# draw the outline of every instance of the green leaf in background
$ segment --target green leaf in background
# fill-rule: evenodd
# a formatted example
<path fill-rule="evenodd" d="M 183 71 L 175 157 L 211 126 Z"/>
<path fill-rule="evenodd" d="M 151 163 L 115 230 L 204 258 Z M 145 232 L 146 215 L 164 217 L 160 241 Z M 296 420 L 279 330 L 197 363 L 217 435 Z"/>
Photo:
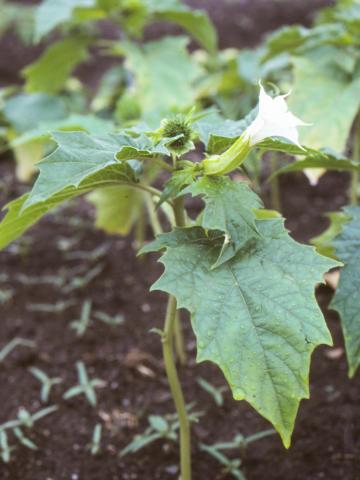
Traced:
<path fill-rule="evenodd" d="M 360 260 L 360 207 L 344 207 L 345 215 L 352 219 L 343 226 L 342 233 L 332 241 L 337 256 L 345 265 L 341 270 L 339 283 L 334 297 L 330 306 L 340 314 L 348 361 L 349 369 L 349 376 L 353 377 L 360 364 Z"/>
<path fill-rule="evenodd" d="M 40 57 L 33 63 L 27 66 L 23 71 L 23 75 L 26 81 L 24 89 L 28 92 L 41 92 L 53 94 L 59 92 L 65 84 L 74 68 L 82 61 L 87 58 L 87 51 L 89 44 L 89 38 L 76 36 L 66 38 L 50 45 Z"/>
<path fill-rule="evenodd" d="M 44 154 L 44 146 L 42 142 L 34 140 L 34 141 L 29 142 L 25 145 L 19 145 L 13 149 L 16 162 L 16 175 L 19 180 L 23 182 L 27 182 L 31 179 L 33 175 L 36 170 L 35 164 L 39 162 L 43 158 Z"/>
<path fill-rule="evenodd" d="M 299 171 L 303 171 L 305 169 L 318 169 L 323 168 L 327 170 L 348 171 L 360 171 L 360 166 L 355 162 L 328 149 L 322 149 L 318 151 L 316 150 L 307 149 L 302 153 L 307 155 L 304 159 L 300 159 L 285 166 L 276 171 L 271 177 L 281 174 Z"/>
<path fill-rule="evenodd" d="M 192 325 L 196 335 L 198 349 L 197 358 L 199 362 L 209 360 L 217 364 L 222 370 L 232 390 L 235 399 L 248 401 L 257 411 L 271 422 L 280 434 L 286 447 L 289 445 L 300 400 L 309 396 L 308 378 L 311 354 L 316 346 L 323 343 L 331 345 L 331 337 L 315 299 L 314 288 L 328 269 L 337 265 L 335 261 L 318 255 L 312 247 L 301 245 L 290 238 L 284 227 L 281 219 L 259 221 L 257 225 L 260 235 L 256 241 L 250 243 L 233 258 L 216 269 L 211 268 L 218 258 L 220 245 L 200 227 L 174 230 L 170 233 L 161 235 L 142 252 L 166 248 L 166 252 L 161 259 L 166 271 L 153 286 L 152 290 L 161 290 L 173 295 L 177 298 L 179 308 L 186 308 L 191 314 Z"/>
<path fill-rule="evenodd" d="M 185 108 L 193 105 L 196 95 L 194 87 L 194 82 L 200 73 L 200 69 L 186 50 L 188 39 L 181 37 L 166 37 L 160 40 L 149 42 L 141 46 L 130 43 L 121 43 L 121 49 L 126 58 L 125 62 L 128 69 L 133 73 L 135 82 L 133 88 L 140 106 L 143 113 L 148 115 L 155 112 L 159 116 L 177 108 Z"/>
<path fill-rule="evenodd" d="M 23 132 L 35 128 L 41 123 L 55 122 L 66 117 L 68 113 L 65 101 L 60 97 L 44 93 L 24 94 L 23 93 L 14 96 L 5 101 L 5 105 L 3 111 L 5 118 L 17 132 Z"/>
<path fill-rule="evenodd" d="M 37 7 L 35 19 L 35 40 L 38 41 L 56 27 L 65 21 L 70 20 L 75 9 L 82 8 L 91 7 L 95 5 L 97 0 L 45 0 Z"/>
<path fill-rule="evenodd" d="M 9 210 L 0 224 L 0 249 L 4 248 L 11 242 L 20 236 L 43 216 L 63 202 L 87 192 L 93 189 L 129 183 L 129 172 L 130 166 L 117 162 L 116 163 L 106 167 L 90 175 L 83 180 L 76 186 L 67 186 L 60 191 L 49 196 L 44 200 L 32 201 L 29 206 L 29 194 L 26 194 L 10 203 L 3 208 Z"/>
<path fill-rule="evenodd" d="M 353 39 L 343 24 L 332 24 L 330 23 L 316 26 L 310 29 L 299 25 L 289 26 L 282 27 L 270 34 L 266 42 L 266 50 L 262 60 L 266 60 L 284 52 L 297 54 L 306 52 L 324 45 L 330 45 L 345 46 L 353 44 Z"/>
<path fill-rule="evenodd" d="M 213 25 L 206 12 L 201 10 L 195 10 L 191 9 L 179 1 L 157 0 L 151 0 L 147 2 L 151 12 L 155 14 L 158 19 L 173 22 L 179 25 L 185 29 L 205 48 L 211 52 L 215 52 L 217 47 L 217 34 Z"/>
<path fill-rule="evenodd" d="M 51 132 L 58 131 L 84 131 L 91 134 L 98 135 L 102 135 L 114 131 L 115 127 L 112 122 L 93 115 L 71 114 L 71 115 L 63 119 L 55 121 L 39 122 L 37 127 L 29 130 L 15 138 L 11 143 L 12 148 L 24 145 L 30 142 L 39 141 L 43 142 L 51 139 Z"/>
<path fill-rule="evenodd" d="M 350 217 L 344 212 L 339 212 L 332 212 L 325 214 L 328 218 L 330 223 L 327 229 L 317 236 L 311 239 L 310 242 L 315 246 L 317 251 L 321 254 L 328 257 L 332 258 L 337 259 L 333 242 L 334 238 L 338 236 L 341 232 L 344 225 L 348 222 Z"/>
<path fill-rule="evenodd" d="M 201 224 L 204 229 L 215 230 L 219 230 L 224 233 L 224 243 L 214 267 L 217 267 L 226 261 L 234 257 L 239 250 L 252 240 L 260 235 L 256 225 L 256 218 L 253 210 L 261 208 L 262 203 L 259 197 L 243 182 L 237 182 L 233 181 L 228 177 L 212 177 L 206 176 L 201 178 L 185 190 L 194 196 L 201 195 L 205 201 L 205 208 L 201 215 Z"/>
<path fill-rule="evenodd" d="M 344 152 L 351 127 L 360 105 L 360 76 L 353 78 L 346 72 L 333 64 L 333 59 L 339 57 L 343 58 L 346 53 L 333 47 L 329 49 L 319 49 L 309 57 L 293 57 L 294 69 L 294 84 L 292 93 L 289 99 L 289 108 L 304 121 L 311 123 L 311 127 L 302 130 L 301 138 L 303 143 L 308 146 L 314 148 L 328 147 L 338 152 Z"/>
<path fill-rule="evenodd" d="M 143 199 L 143 193 L 133 188 L 125 186 L 113 186 L 95 190 L 87 196 L 88 200 L 96 207 L 96 217 L 95 226 L 106 231 L 108 234 L 116 234 L 127 235 L 138 218 L 142 209 Z"/>

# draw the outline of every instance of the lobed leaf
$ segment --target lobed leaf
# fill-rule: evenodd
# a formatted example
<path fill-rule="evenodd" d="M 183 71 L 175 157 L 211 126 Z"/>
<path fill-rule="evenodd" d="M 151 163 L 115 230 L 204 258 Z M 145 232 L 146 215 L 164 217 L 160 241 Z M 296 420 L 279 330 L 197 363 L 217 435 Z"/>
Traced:
<path fill-rule="evenodd" d="M 146 247 L 143 252 L 165 248 L 166 252 L 161 259 L 165 267 L 164 273 L 152 287 L 153 290 L 161 290 L 173 295 L 177 298 L 179 308 L 186 308 L 191 314 L 192 323 L 197 339 L 198 352 L 197 357 L 198 362 L 209 360 L 215 363 L 221 368 L 231 387 L 235 399 L 248 401 L 257 411 L 271 422 L 280 434 L 286 447 L 290 446 L 290 440 L 300 400 L 309 396 L 308 377 L 311 353 L 320 343 L 331 344 L 331 337 L 314 296 L 314 286 L 322 280 L 322 274 L 337 263 L 316 253 L 313 248 L 299 244 L 290 238 L 283 226 L 283 220 L 276 219 L 256 222 L 261 235 L 241 250 L 229 261 L 213 270 L 221 246 L 213 235 L 207 235 L 201 227 L 174 230 L 170 233 L 158 236 L 154 243 Z"/>

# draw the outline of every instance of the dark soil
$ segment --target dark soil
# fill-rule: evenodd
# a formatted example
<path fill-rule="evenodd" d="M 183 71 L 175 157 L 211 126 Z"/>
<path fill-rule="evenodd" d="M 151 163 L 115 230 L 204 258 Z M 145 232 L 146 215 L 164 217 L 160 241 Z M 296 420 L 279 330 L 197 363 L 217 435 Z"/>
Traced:
<path fill-rule="evenodd" d="M 147 415 L 170 413 L 174 410 L 168 391 L 158 337 L 148 331 L 162 325 L 165 297 L 158 293 L 148 294 L 148 288 L 162 270 L 154 258 L 136 259 L 130 240 L 107 236 L 93 228 L 93 212 L 84 200 L 79 200 L 45 219 L 22 239 L 1 253 L 0 289 L 12 292 L 13 297 L 1 306 L 0 348 L 16 336 L 34 340 L 37 348 L 17 347 L 0 366 L 0 423 L 14 418 L 21 405 L 33 413 L 41 408 L 39 397 L 40 384 L 27 370 L 34 365 L 53 376 L 62 377 L 63 383 L 53 388 L 49 405 L 59 405 L 57 412 L 39 421 L 28 435 L 40 448 L 35 452 L 19 446 L 13 453 L 13 462 L 1 466 L 1 480 L 55 480 L 178 479 L 177 445 L 161 440 L 137 453 L 120 459 L 118 453 L 135 435 L 147 428 Z M 336 348 L 319 347 L 314 354 L 311 371 L 311 399 L 301 404 L 291 448 L 286 452 L 277 436 L 269 437 L 251 445 L 244 459 L 243 468 L 249 480 L 360 479 L 360 377 L 349 381 L 338 317 L 326 308 L 332 293 L 328 287 L 320 287 L 318 296 L 334 338 Z M 237 433 L 251 434 L 270 426 L 244 402 L 235 402 L 227 390 L 223 407 L 217 407 L 210 396 L 198 386 L 196 379 L 201 376 L 215 385 L 224 385 L 225 381 L 218 369 L 210 364 L 195 365 L 195 344 L 188 318 L 183 314 L 189 363 L 180 369 L 187 402 L 196 402 L 196 408 L 205 414 L 193 428 L 194 480 L 230 479 L 213 459 L 199 450 L 199 442 L 208 444 L 229 440 Z M 337 174 L 327 174 L 317 187 L 310 187 L 302 174 L 282 178 L 283 201 L 287 224 L 295 238 L 305 241 L 325 227 L 324 212 L 336 209 L 346 202 L 347 177 Z M 106 387 L 98 390 L 98 405 L 93 409 L 82 396 L 67 401 L 62 398 L 63 393 L 76 383 L 75 363 L 80 360 L 85 363 L 90 376 L 106 380 Z M 93 311 L 100 310 L 112 315 L 122 313 L 125 319 L 124 325 L 112 327 L 94 319 L 82 339 L 69 326 L 79 315 L 84 299 L 92 299 Z M 12 179 L 12 164 L 3 160 L 0 164 L 2 180 L 6 186 L 1 203 L 24 190 Z M 94 458 L 87 449 L 94 427 L 97 422 L 103 423 L 102 452 Z M 74 286 L 74 279 L 97 266 L 102 266 L 102 271 L 84 288 Z M 71 300 L 75 302 L 61 313 L 33 311 L 41 305 Z M 63 280 L 63 285 L 53 285 L 53 276 Z M 97 251 L 97 258 L 90 258 Z"/>

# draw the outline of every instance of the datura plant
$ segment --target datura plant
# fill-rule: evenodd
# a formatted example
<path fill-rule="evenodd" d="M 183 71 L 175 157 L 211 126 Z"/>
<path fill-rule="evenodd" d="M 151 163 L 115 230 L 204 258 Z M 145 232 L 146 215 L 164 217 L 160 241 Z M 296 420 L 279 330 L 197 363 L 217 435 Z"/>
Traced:
<path fill-rule="evenodd" d="M 156 237 L 152 242 L 143 246 L 139 253 L 160 252 L 164 272 L 151 288 L 169 294 L 164 329 L 156 331 L 160 336 L 166 373 L 179 420 L 181 480 L 191 479 L 191 460 L 190 423 L 173 353 L 173 339 L 176 329 L 177 309 L 185 309 L 189 312 L 197 343 L 197 362 L 212 361 L 222 370 L 236 400 L 245 400 L 275 427 L 287 449 L 290 445 L 292 432 L 300 401 L 309 396 L 309 368 L 312 351 L 320 344 L 332 345 L 332 340 L 314 293 L 315 286 L 323 280 L 323 274 L 340 263 L 315 251 L 314 247 L 300 244 L 293 240 L 284 226 L 284 219 L 276 212 L 264 209 L 261 199 L 251 188 L 245 175 L 228 176 L 236 169 L 240 169 L 252 149 L 275 150 L 310 158 L 326 159 L 326 154 L 300 145 L 297 127 L 305 124 L 287 108 L 285 96 L 270 97 L 260 85 L 259 107 L 239 122 L 213 122 L 210 115 L 193 113 L 166 119 L 154 131 L 142 124 L 117 133 L 97 136 L 82 132 L 56 132 L 51 134 L 58 147 L 38 165 L 40 173 L 31 191 L 7 204 L 7 212 L 0 226 L 0 243 L 2 248 L 18 237 L 45 214 L 65 201 L 89 192 L 108 191 L 113 192 L 112 213 L 121 208 L 121 195 L 117 197 L 115 192 L 135 192 L 148 200 L 148 212 Z M 204 207 L 195 220 L 191 219 L 184 206 L 185 196 L 202 198 Z M 198 161 L 188 154 L 200 142 L 208 153 Z M 152 169 L 163 170 L 153 186 L 149 180 L 148 172 Z M 160 223 L 158 216 L 161 209 L 165 212 Z"/>

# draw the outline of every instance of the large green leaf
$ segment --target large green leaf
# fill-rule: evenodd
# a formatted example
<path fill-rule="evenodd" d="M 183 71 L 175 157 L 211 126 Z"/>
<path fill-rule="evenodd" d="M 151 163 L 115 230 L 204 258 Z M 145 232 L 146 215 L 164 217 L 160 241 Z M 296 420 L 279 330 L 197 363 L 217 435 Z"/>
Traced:
<path fill-rule="evenodd" d="M 154 146 L 145 134 L 135 138 L 125 134 L 109 134 L 101 137 L 91 136 L 83 132 L 57 132 L 52 135 L 59 147 L 39 164 L 40 174 L 26 202 L 25 207 L 47 199 L 59 191 L 69 186 L 77 186 L 89 175 L 101 170 L 110 165 L 115 165 L 126 160 L 145 158 L 155 155 L 164 154 L 168 150 L 162 145 Z M 131 181 L 132 168 L 128 173 Z"/>
<path fill-rule="evenodd" d="M 360 76 L 354 78 L 333 63 L 333 58 L 342 57 L 346 54 L 330 46 L 328 50 L 319 49 L 310 56 L 304 57 L 297 57 L 293 58 L 294 68 L 294 84 L 292 93 L 289 99 L 289 107 L 304 121 L 312 123 L 312 127 L 302 130 L 302 140 L 305 145 L 314 148 L 329 147 L 338 152 L 344 152 L 351 127 L 360 105 Z"/>
<path fill-rule="evenodd" d="M 345 265 L 341 270 L 340 279 L 335 295 L 331 303 L 331 308 L 337 310 L 341 318 L 349 367 L 349 376 L 352 377 L 355 373 L 360 364 L 360 261 L 360 207 L 346 207 L 344 210 L 345 214 L 352 219 L 348 223 L 344 225 L 342 233 L 332 242 L 337 256 Z"/>
<path fill-rule="evenodd" d="M 43 216 L 51 210 L 65 201 L 94 189 L 108 186 L 121 185 L 125 183 L 129 183 L 129 166 L 118 162 L 105 167 L 101 170 L 91 174 L 75 186 L 69 186 L 47 197 L 44 201 L 31 202 L 29 206 L 29 194 L 26 194 L 10 203 L 3 208 L 9 210 L 0 224 L 0 249 L 4 248 L 11 242 L 20 236 Z"/>
<path fill-rule="evenodd" d="M 322 280 L 322 273 L 337 264 L 333 261 L 317 254 L 313 247 L 301 245 L 290 238 L 283 226 L 283 220 L 261 220 L 256 224 L 261 235 L 237 254 L 234 258 L 215 269 L 211 268 L 218 256 L 222 244 L 216 245 L 213 234 L 207 236 L 201 227 L 177 229 L 168 234 L 161 235 L 143 252 L 167 248 L 161 260 L 166 270 L 152 288 L 175 295 L 179 307 L 189 310 L 197 340 L 197 361 L 211 360 L 221 368 L 231 387 L 235 399 L 248 401 L 257 411 L 271 422 L 281 435 L 285 446 L 289 446 L 294 423 L 300 400 L 309 396 L 308 378 L 311 353 L 319 343 L 331 344 L 331 337 L 314 296 L 314 286 Z"/>
<path fill-rule="evenodd" d="M 199 68 L 186 50 L 188 40 L 183 37 L 167 37 L 157 41 L 149 42 L 142 46 L 131 43 L 122 43 L 122 52 L 126 57 L 126 67 L 134 74 L 135 80 L 134 88 L 137 100 L 143 112 L 149 114 L 156 112 L 168 112 L 174 108 L 185 108 L 193 105 L 196 94 L 193 83 L 200 74 Z"/>
<path fill-rule="evenodd" d="M 28 66 L 23 70 L 23 74 L 26 80 L 25 89 L 29 92 L 35 92 L 56 93 L 61 90 L 75 67 L 82 61 L 86 59 L 89 42 L 89 37 L 72 36 L 64 39 L 50 45 L 40 57 L 40 58 Z"/>
<path fill-rule="evenodd" d="M 262 206 L 261 200 L 245 183 L 235 182 L 228 177 L 212 177 L 206 176 L 201 178 L 196 182 L 191 185 L 185 190 L 194 196 L 199 195 L 203 196 L 205 201 L 205 208 L 201 215 L 201 224 L 204 229 L 217 230 L 224 232 L 224 243 L 219 256 L 214 267 L 220 265 L 234 256 L 248 241 L 260 236 L 256 224 L 256 217 L 254 211 Z"/>
<path fill-rule="evenodd" d="M 93 7 L 97 0 L 43 0 L 41 4 L 37 8 L 35 19 L 36 34 L 35 35 L 37 41 L 47 34 L 53 29 L 65 21 L 70 20 L 74 11 L 79 8 Z"/>

